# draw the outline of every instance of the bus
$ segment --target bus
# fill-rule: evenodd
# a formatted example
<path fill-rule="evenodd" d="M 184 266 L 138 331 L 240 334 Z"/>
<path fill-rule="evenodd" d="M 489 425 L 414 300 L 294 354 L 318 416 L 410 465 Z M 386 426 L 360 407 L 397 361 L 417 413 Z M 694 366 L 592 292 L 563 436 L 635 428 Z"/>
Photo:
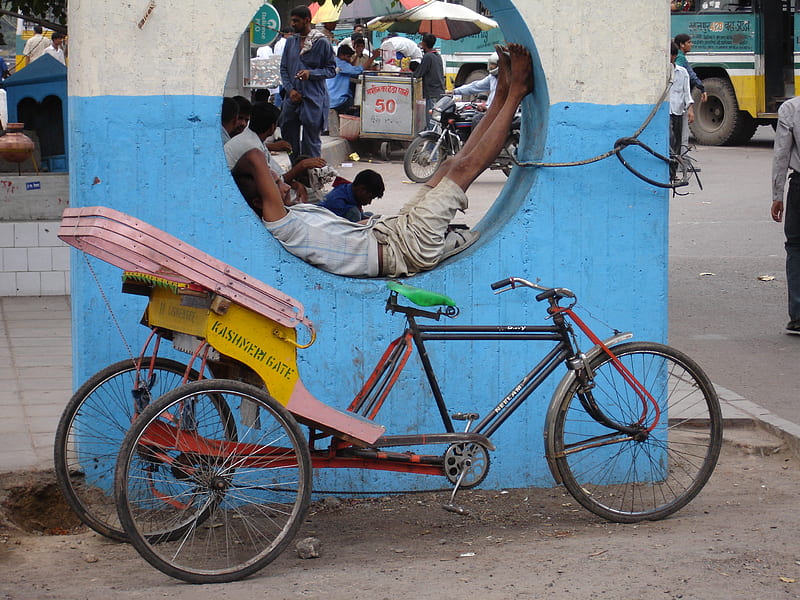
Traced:
<path fill-rule="evenodd" d="M 690 128 L 697 143 L 707 145 L 738 145 L 748 141 L 759 125 L 776 124 L 778 108 L 783 101 L 794 96 L 800 82 L 800 63 L 797 58 L 800 54 L 797 0 L 678 0 L 671 3 L 671 35 L 686 33 L 692 38 L 693 48 L 687 58 L 699 77 L 703 80 L 708 97 L 703 104 L 695 94 L 695 120 Z"/>

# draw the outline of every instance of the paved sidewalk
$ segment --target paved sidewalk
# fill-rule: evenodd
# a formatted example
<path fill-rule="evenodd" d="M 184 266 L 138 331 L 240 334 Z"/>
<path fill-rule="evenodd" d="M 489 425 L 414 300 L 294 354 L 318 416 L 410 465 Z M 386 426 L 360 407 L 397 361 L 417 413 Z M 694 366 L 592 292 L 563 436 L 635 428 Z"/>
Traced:
<path fill-rule="evenodd" d="M 53 462 L 53 441 L 59 417 L 72 393 L 72 364 L 70 298 L 65 296 L 46 296 L 42 297 L 0 297 L 0 383 L 0 437 L 3 447 L 0 457 L 0 472 L 22 469 L 51 469 Z"/>
<path fill-rule="evenodd" d="M 72 392 L 71 370 L 72 366 L 70 297 L 0 297 L 0 318 L 2 322 L 2 336 L 0 340 L 0 437 L 4 448 L 0 456 L 0 472 L 20 470 L 48 469 L 52 467 L 53 440 L 59 417 Z M 785 440 L 796 454 L 800 456 L 800 426 L 782 419 L 727 389 L 717 386 L 722 403 L 724 417 L 727 425 L 759 425 Z"/>

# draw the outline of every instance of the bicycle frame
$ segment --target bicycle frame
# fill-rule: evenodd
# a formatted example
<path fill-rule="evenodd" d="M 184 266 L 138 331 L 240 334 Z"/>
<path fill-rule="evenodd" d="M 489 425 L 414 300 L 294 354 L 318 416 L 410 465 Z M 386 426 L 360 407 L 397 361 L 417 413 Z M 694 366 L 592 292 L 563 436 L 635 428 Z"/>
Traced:
<path fill-rule="evenodd" d="M 408 327 L 403 334 L 392 342 L 365 385 L 347 410 L 369 418 L 375 418 L 385 399 L 406 363 L 412 351 L 412 344 L 416 348 L 442 420 L 445 432 L 453 433 L 455 429 L 433 368 L 425 343 L 429 341 L 507 341 L 516 340 L 539 341 L 555 341 L 555 345 L 539 363 L 525 375 L 471 431 L 486 437 L 491 436 L 550 374 L 574 352 L 567 328 L 563 325 L 541 326 L 522 325 L 458 326 L 419 325 L 412 314 L 407 314 Z M 406 350 L 401 354 L 396 348 Z"/>
<path fill-rule="evenodd" d="M 374 448 L 354 448 L 334 440 L 327 451 L 316 450 L 314 442 L 328 436 L 311 434 L 309 439 L 313 465 L 318 468 L 353 467 L 441 475 L 441 455 L 425 455 L 388 452 L 377 448 L 442 444 L 478 443 L 490 450 L 495 449 L 489 438 L 562 363 L 568 366 L 568 373 L 561 381 L 577 377 L 584 382 L 591 382 L 587 359 L 574 344 L 571 325 L 565 317 L 572 319 L 595 345 L 591 355 L 608 352 L 621 372 L 628 371 L 614 357 L 607 346 L 628 338 L 631 334 L 618 334 L 606 342 L 601 341 L 569 308 L 560 307 L 553 301 L 548 311 L 553 319 L 553 325 L 420 325 L 415 317 L 440 319 L 442 312 L 432 312 L 397 304 L 391 295 L 386 307 L 388 311 L 404 314 L 408 325 L 403 333 L 391 342 L 362 388 L 348 407 L 348 411 L 371 420 L 375 419 L 413 351 L 416 347 L 445 431 L 438 433 L 399 435 L 384 435 L 377 440 Z M 459 415 L 460 419 L 469 421 L 465 432 L 456 432 L 426 347 L 428 341 L 496 341 L 549 341 L 555 343 L 543 357 L 473 428 L 471 423 L 479 418 L 475 412 Z M 639 424 L 628 426 L 617 423 L 606 417 L 593 401 L 588 387 L 581 394 L 586 410 L 594 419 L 608 427 L 612 433 L 595 443 L 610 443 L 639 434 L 644 430 Z M 649 402 L 655 402 L 629 372 L 626 381 L 639 393 L 643 407 L 639 423 L 646 421 Z M 548 462 L 555 478 L 559 479 L 553 462 L 554 454 L 548 447 Z"/>

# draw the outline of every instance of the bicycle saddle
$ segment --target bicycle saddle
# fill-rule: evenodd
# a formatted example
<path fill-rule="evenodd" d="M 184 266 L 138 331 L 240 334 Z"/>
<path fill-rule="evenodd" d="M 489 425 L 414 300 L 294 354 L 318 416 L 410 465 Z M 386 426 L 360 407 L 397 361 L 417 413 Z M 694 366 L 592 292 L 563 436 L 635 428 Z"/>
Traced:
<path fill-rule="evenodd" d="M 405 297 L 413 303 L 419 306 L 427 307 L 434 306 L 456 306 L 455 301 L 449 297 L 445 295 L 412 286 L 395 281 L 387 281 L 387 288 Z"/>

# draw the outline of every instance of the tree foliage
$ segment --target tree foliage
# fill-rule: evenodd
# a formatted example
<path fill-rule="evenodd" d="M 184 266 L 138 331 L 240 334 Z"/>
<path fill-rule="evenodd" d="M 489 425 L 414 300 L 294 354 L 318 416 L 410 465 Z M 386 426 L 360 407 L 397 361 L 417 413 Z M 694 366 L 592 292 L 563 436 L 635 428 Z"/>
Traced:
<path fill-rule="evenodd" d="M 66 24 L 67 16 L 67 0 L 0 0 L 0 7 L 6 10 L 16 12 L 20 12 L 25 16 L 34 17 L 43 20 L 52 21 L 62 24 Z"/>

